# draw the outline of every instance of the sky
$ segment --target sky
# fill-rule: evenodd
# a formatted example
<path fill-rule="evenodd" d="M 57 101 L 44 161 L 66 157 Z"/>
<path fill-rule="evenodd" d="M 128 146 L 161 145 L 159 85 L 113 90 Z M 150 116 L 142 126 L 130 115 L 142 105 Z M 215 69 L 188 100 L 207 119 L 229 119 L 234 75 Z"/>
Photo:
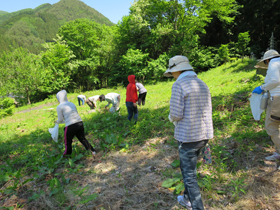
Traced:
<path fill-rule="evenodd" d="M 129 9 L 134 0 L 80 0 L 82 1 L 89 6 L 93 8 L 106 17 L 112 22 L 116 24 L 118 21 L 122 19 L 122 17 L 129 14 Z M 0 10 L 8 12 L 14 12 L 22 9 L 31 8 L 33 9 L 42 4 L 47 3 L 53 4 L 59 2 L 59 0 L 0 0 Z"/>

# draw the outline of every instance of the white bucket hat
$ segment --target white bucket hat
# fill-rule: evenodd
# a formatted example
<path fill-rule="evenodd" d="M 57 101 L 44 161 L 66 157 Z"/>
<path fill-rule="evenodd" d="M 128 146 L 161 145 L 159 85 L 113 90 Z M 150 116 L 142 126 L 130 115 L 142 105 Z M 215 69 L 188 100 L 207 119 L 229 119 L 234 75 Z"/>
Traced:
<path fill-rule="evenodd" d="M 175 72 L 189 70 L 193 70 L 193 68 L 189 63 L 188 57 L 180 55 L 177 55 L 169 59 L 169 67 L 164 74 L 164 76 L 168 77 L 172 77 L 172 76 L 171 72 Z"/>
<path fill-rule="evenodd" d="M 265 64 L 264 65 L 264 61 L 268 59 L 271 59 L 275 57 L 280 57 L 280 54 L 275 50 L 269 50 L 267 51 L 266 51 L 262 59 L 256 64 L 255 68 L 259 68 L 266 69 L 269 67 Z"/>

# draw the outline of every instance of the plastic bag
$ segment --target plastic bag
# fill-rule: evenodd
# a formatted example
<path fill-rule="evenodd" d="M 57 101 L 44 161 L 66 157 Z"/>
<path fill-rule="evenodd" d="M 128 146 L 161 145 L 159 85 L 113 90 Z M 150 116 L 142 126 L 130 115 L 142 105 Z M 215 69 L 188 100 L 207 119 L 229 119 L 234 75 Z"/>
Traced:
<path fill-rule="evenodd" d="M 54 127 L 55 128 L 49 128 L 48 130 L 50 133 L 52 138 L 56 143 L 58 140 L 58 136 L 59 128 L 59 124 L 56 123 Z"/>
<path fill-rule="evenodd" d="M 253 93 L 252 94 L 250 98 L 249 97 L 251 109 L 253 116 L 256 121 L 259 121 L 261 117 L 261 113 L 265 110 L 260 108 L 261 100 L 262 95 L 261 94 Z"/>
<path fill-rule="evenodd" d="M 202 149 L 203 161 L 205 164 L 210 164 L 212 163 L 212 159 L 210 145 L 207 143 L 205 147 Z"/>

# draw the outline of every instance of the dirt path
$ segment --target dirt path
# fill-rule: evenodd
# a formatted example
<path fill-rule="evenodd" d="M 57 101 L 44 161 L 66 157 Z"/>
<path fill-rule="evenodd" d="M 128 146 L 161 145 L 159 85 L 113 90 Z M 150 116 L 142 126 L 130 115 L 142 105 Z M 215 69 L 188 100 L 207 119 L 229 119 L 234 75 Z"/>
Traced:
<path fill-rule="evenodd" d="M 49 103 L 41 105 L 36 107 L 32 107 L 25 110 L 15 112 L 16 114 L 20 113 L 24 113 L 29 112 L 34 110 L 38 110 L 43 108 L 46 107 L 51 106 L 55 104 L 58 104 L 54 102 L 50 103 Z"/>

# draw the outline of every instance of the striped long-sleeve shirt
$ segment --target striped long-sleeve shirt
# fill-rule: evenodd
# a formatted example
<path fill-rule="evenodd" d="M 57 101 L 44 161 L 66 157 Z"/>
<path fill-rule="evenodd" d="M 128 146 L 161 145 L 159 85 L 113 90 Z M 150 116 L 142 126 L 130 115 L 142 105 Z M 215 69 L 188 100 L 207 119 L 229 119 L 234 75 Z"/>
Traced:
<path fill-rule="evenodd" d="M 172 87 L 172 93 L 170 103 L 170 117 L 173 121 L 177 121 L 178 123 L 175 128 L 174 138 L 179 141 L 189 143 L 213 138 L 212 106 L 210 92 L 208 86 L 201 80 L 195 76 L 186 76 L 181 79 L 175 82 Z"/>

